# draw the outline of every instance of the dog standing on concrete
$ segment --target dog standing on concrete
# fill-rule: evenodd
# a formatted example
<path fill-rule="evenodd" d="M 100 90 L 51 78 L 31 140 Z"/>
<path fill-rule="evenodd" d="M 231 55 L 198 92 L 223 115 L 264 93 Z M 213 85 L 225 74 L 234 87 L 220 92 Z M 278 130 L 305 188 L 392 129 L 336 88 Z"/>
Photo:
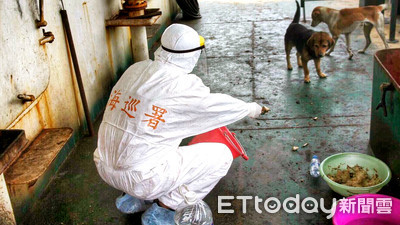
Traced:
<path fill-rule="evenodd" d="M 315 65 L 317 73 L 321 79 L 327 76 L 321 72 L 320 64 L 320 60 L 326 53 L 330 47 L 334 45 L 334 41 L 327 32 L 316 32 L 312 30 L 307 28 L 299 23 L 300 17 L 300 7 L 298 2 L 296 0 L 297 8 L 294 19 L 287 29 L 285 36 L 285 48 L 287 64 L 287 69 L 292 70 L 293 68 L 290 61 L 290 53 L 292 48 L 296 46 L 297 52 L 297 62 L 299 67 L 303 67 L 304 73 L 304 82 L 308 83 L 310 82 L 309 71 L 307 64 L 309 60 L 314 60 Z"/>
<path fill-rule="evenodd" d="M 360 53 L 364 53 L 371 43 L 370 34 L 373 27 L 375 27 L 386 48 L 389 47 L 386 41 L 384 31 L 384 17 L 382 13 L 383 10 L 387 9 L 387 4 L 382 4 L 378 6 L 370 6 L 355 8 L 347 8 L 340 10 L 324 7 L 319 6 L 315 8 L 312 13 L 312 21 L 311 26 L 314 27 L 323 22 L 327 24 L 334 40 L 336 43 L 340 34 L 345 34 L 348 55 L 350 60 L 353 56 L 353 53 L 350 46 L 350 33 L 354 31 L 358 26 L 363 25 L 364 35 L 366 39 L 366 44 L 363 50 L 360 51 Z M 334 45 L 327 54 L 328 56 L 334 49 Z"/>

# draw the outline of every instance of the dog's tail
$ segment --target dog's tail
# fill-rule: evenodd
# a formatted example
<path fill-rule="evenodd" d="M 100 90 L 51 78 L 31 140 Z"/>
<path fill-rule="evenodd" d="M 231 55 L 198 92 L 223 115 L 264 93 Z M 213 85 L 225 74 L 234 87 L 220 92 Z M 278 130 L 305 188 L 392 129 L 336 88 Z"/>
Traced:
<path fill-rule="evenodd" d="M 292 22 L 293 23 L 299 23 L 300 19 L 300 6 L 297 0 L 296 0 L 297 8 L 294 18 Z"/>
<path fill-rule="evenodd" d="M 388 5 L 386 4 L 381 4 L 378 6 L 380 9 L 380 11 L 384 11 L 384 10 L 388 9 Z"/>

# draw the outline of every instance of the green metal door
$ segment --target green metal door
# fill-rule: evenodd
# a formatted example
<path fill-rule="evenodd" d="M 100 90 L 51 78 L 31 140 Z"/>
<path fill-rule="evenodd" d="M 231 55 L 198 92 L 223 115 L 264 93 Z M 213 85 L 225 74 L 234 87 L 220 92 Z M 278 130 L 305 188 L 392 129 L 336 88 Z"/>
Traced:
<path fill-rule="evenodd" d="M 375 156 L 388 164 L 392 171 L 393 176 L 391 183 L 400 188 L 400 96 L 399 92 L 400 66 L 400 49 L 379 50 L 375 55 L 374 60 L 373 85 L 371 117 L 370 140 L 370 145 Z M 383 99 L 382 96 L 386 89 L 386 94 Z M 376 108 L 380 105 L 378 109 Z"/>

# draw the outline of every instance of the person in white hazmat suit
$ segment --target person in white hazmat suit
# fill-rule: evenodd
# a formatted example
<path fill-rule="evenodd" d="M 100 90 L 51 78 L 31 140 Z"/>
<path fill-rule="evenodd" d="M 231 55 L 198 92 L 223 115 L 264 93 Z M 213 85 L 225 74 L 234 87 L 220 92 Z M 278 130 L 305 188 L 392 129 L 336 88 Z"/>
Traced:
<path fill-rule="evenodd" d="M 147 210 L 142 216 L 142 224 L 174 224 L 173 218 L 175 209 L 184 202 L 184 198 L 179 192 L 179 187 L 184 184 L 192 191 L 196 192 L 198 197 L 202 199 L 211 191 L 221 178 L 225 176 L 233 160 L 232 155 L 228 147 L 221 143 L 202 143 L 179 147 L 182 139 L 209 131 L 230 124 L 247 116 L 254 118 L 258 117 L 262 111 L 262 107 L 256 103 L 246 103 L 228 95 L 211 93 L 209 88 L 204 85 L 199 77 L 190 73 L 198 61 L 204 42 L 195 30 L 185 25 L 173 24 L 166 29 L 161 38 L 161 46 L 156 52 L 154 61 L 150 60 L 142 61 L 134 64 L 127 69 L 112 90 L 98 134 L 98 146 L 94 154 L 94 159 L 98 172 L 103 180 L 113 187 L 127 193 L 117 198 L 116 203 L 118 209 L 125 213 L 133 213 Z M 155 204 L 144 200 L 159 200 Z"/>

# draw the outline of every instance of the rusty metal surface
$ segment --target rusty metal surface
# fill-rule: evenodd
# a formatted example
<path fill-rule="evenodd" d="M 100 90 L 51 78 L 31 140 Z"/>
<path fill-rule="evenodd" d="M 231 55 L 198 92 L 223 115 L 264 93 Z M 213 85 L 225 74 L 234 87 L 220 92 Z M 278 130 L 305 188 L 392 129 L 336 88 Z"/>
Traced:
<path fill-rule="evenodd" d="M 123 5 L 124 8 L 134 9 L 138 9 L 141 10 L 146 8 L 147 6 L 147 1 L 141 0 L 127 0 Z"/>
<path fill-rule="evenodd" d="M 22 94 L 20 94 L 16 97 L 19 99 L 23 101 L 23 102 L 30 101 L 34 101 L 36 99 L 34 95 Z"/>
<path fill-rule="evenodd" d="M 26 184 L 30 185 L 34 183 L 38 178 L 48 167 L 71 136 L 73 130 L 70 128 L 56 128 L 54 129 L 44 129 L 39 135 L 16 161 L 5 173 L 5 177 L 8 184 Z"/>
<path fill-rule="evenodd" d="M 25 132 L 22 130 L 0 130 L 0 174 L 1 174 L 17 159 L 24 149 L 24 148 L 28 142 L 28 141 L 25 136 Z"/>
<path fill-rule="evenodd" d="M 35 21 L 36 23 L 36 27 L 38 28 L 43 27 L 47 25 L 47 21 L 45 21 L 44 16 L 44 0 L 39 0 L 40 14 L 40 19 Z"/>
<path fill-rule="evenodd" d="M 45 29 L 42 29 L 43 35 L 44 36 L 40 39 L 39 40 L 39 44 L 42 45 L 46 44 L 47 43 L 52 43 L 55 39 L 55 38 L 54 34 L 50 31 L 47 31 L 46 33 Z"/>
<path fill-rule="evenodd" d="M 152 25 L 161 17 L 162 13 L 159 9 L 146 9 L 144 15 L 135 17 L 129 17 L 129 15 L 125 13 L 121 13 L 108 20 L 106 20 L 106 26 L 110 27 L 123 26 L 150 26 Z"/>

